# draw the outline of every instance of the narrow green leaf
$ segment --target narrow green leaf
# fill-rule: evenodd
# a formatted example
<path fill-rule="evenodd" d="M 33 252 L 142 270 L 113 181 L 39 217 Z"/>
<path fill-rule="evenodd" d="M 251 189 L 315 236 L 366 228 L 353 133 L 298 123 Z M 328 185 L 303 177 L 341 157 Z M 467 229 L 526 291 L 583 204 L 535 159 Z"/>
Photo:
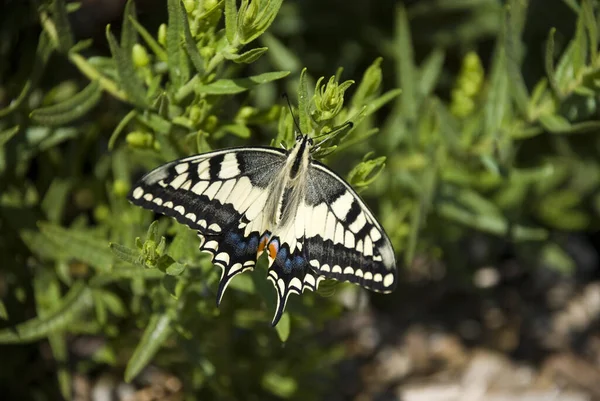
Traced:
<path fill-rule="evenodd" d="M 141 261 L 141 254 L 139 250 L 134 249 L 121 245 L 117 243 L 110 243 L 109 246 L 110 249 L 117 258 L 125 262 L 138 266 L 142 266 Z"/>
<path fill-rule="evenodd" d="M 557 114 L 544 114 L 539 117 L 539 121 L 544 128 L 549 131 L 554 133 L 563 132 L 567 132 L 571 129 L 571 125 L 569 121 L 565 118 Z"/>
<path fill-rule="evenodd" d="M 427 97 L 432 93 L 442 71 L 445 55 L 444 51 L 440 49 L 434 49 L 424 61 L 420 69 L 419 92 L 422 97 Z"/>
<path fill-rule="evenodd" d="M 111 135 L 108 144 L 108 150 L 113 150 L 116 142 L 120 134 L 127 126 L 132 119 L 136 117 L 137 113 L 136 110 L 131 110 L 119 123 Z"/>
<path fill-rule="evenodd" d="M 298 115 L 300 128 L 303 133 L 307 134 L 313 131 L 310 122 L 309 100 L 307 80 L 307 70 L 308 69 L 304 68 L 301 73 L 298 85 Z"/>
<path fill-rule="evenodd" d="M 239 64 L 242 63 L 249 64 L 254 62 L 262 56 L 268 49 L 267 47 L 262 47 L 258 48 L 255 48 L 241 54 L 233 54 L 225 53 L 224 56 L 227 59 Z"/>
<path fill-rule="evenodd" d="M 396 58 L 397 72 L 397 82 L 399 82 L 402 90 L 401 101 L 401 111 L 403 116 L 411 122 L 416 118 L 416 110 L 417 104 L 415 96 L 415 80 L 416 76 L 411 34 L 410 27 L 406 11 L 403 5 L 397 7 L 396 18 L 395 44 L 397 48 Z"/>
<path fill-rule="evenodd" d="M 72 97 L 60 103 L 50 106 L 36 109 L 31 112 L 30 117 L 35 121 L 41 124 L 51 126 L 57 126 L 64 125 L 81 117 L 91 110 L 100 101 L 102 94 L 102 89 L 97 81 L 92 81 L 88 86 Z"/>
<path fill-rule="evenodd" d="M 9 318 L 8 312 L 4 303 L 1 299 L 0 301 L 0 319 L 4 320 L 8 320 Z"/>
<path fill-rule="evenodd" d="M 589 46 L 589 52 L 591 56 L 592 63 L 596 64 L 598 55 L 598 29 L 596 19 L 594 13 L 594 7 L 590 0 L 583 0 L 582 9 L 583 16 L 586 28 L 588 32 Z"/>
<path fill-rule="evenodd" d="M 551 242 L 543 247 L 541 254 L 541 260 L 544 264 L 546 266 L 564 275 L 571 276 L 576 268 L 576 265 L 572 257 L 561 247 L 557 244 Z"/>
<path fill-rule="evenodd" d="M 171 325 L 172 321 L 171 317 L 166 313 L 154 313 L 151 317 L 140 341 L 127 365 L 125 372 L 125 382 L 131 382 L 151 360 L 160 348 L 163 342 L 168 338 L 172 331 Z"/>
<path fill-rule="evenodd" d="M 165 271 L 167 275 L 174 276 L 178 276 L 182 274 L 186 269 L 186 265 L 176 262 L 167 267 Z"/>
<path fill-rule="evenodd" d="M 34 293 L 38 317 L 44 319 L 51 315 L 53 311 L 60 307 L 61 299 L 60 283 L 56 276 L 48 271 L 44 270 L 37 273 L 34 279 Z M 70 372 L 67 368 L 68 352 L 65 334 L 61 332 L 55 332 L 49 334 L 48 338 L 54 359 L 58 365 L 57 376 L 61 393 L 66 400 L 71 399 L 71 377 Z"/>
<path fill-rule="evenodd" d="M 91 236 L 89 232 L 81 231 L 77 231 L 73 229 L 66 229 L 62 227 L 46 223 L 39 223 L 41 232 L 67 255 L 86 263 L 102 271 L 109 270 L 115 260 L 112 254 L 105 241 Z"/>
<path fill-rule="evenodd" d="M 290 71 L 295 73 L 301 69 L 302 63 L 298 56 L 284 45 L 279 39 L 267 32 L 264 33 L 260 39 L 263 45 L 269 49 L 268 56 L 275 68 L 282 70 Z"/>
<path fill-rule="evenodd" d="M 393 89 L 381 95 L 381 96 L 376 99 L 370 102 L 361 114 L 364 117 L 368 116 L 374 113 L 386 104 L 393 100 L 397 97 L 402 94 L 402 89 Z"/>
<path fill-rule="evenodd" d="M 65 204 L 68 199 L 68 194 L 72 187 L 72 181 L 68 179 L 57 177 L 51 183 L 45 195 L 41 205 L 49 221 L 53 223 L 58 223 L 62 217 Z"/>
<path fill-rule="evenodd" d="M 58 46 L 61 51 L 65 53 L 71 49 L 74 43 L 73 37 L 68 17 L 68 13 L 65 0 L 53 0 L 51 4 L 52 12 L 54 19 L 58 42 Z"/>
<path fill-rule="evenodd" d="M 145 96 L 146 91 L 140 78 L 136 73 L 134 65 L 132 60 L 131 49 L 121 49 L 118 44 L 115 38 L 110 31 L 110 26 L 107 26 L 106 33 L 107 39 L 116 64 L 120 87 L 126 92 L 127 100 L 135 105 L 144 108 L 148 105 Z"/>
<path fill-rule="evenodd" d="M 187 15 L 183 10 L 180 14 L 184 33 L 185 45 L 186 52 L 190 59 L 194 67 L 199 74 L 204 74 L 205 70 L 204 65 L 204 60 L 199 51 L 196 42 L 192 36 Z M 182 3 L 180 7 L 184 7 Z"/>
<path fill-rule="evenodd" d="M 284 312 L 281 317 L 280 321 L 278 323 L 275 327 L 277 333 L 282 343 L 285 343 L 289 337 L 291 329 L 291 321 L 290 317 L 289 312 Z"/>
<path fill-rule="evenodd" d="M 182 43 L 184 39 L 183 35 L 184 31 L 182 22 L 182 18 L 187 18 L 187 16 L 182 17 L 182 13 L 185 14 L 180 0 L 168 0 L 167 6 L 168 10 L 168 19 L 166 45 L 168 58 L 169 77 L 175 91 L 185 84 L 189 79 L 189 74 L 188 61 L 186 55 L 183 51 Z"/>
<path fill-rule="evenodd" d="M 448 202 L 442 202 L 436 206 L 436 211 L 443 217 L 465 225 L 481 231 L 500 236 L 510 235 L 515 241 L 543 241 L 548 237 L 548 233 L 545 229 L 526 227 L 519 225 L 509 225 L 505 218 L 494 216 L 478 215 L 464 209 Z"/>
<path fill-rule="evenodd" d="M 43 319 L 39 318 L 35 318 L 13 327 L 0 330 L 0 343 L 5 344 L 33 342 L 46 337 L 50 334 L 59 331 L 64 331 L 68 330 L 71 323 L 80 318 L 81 313 L 91 308 L 92 304 L 91 290 L 82 282 L 76 282 L 63 299 L 59 308 L 50 315 Z"/>
<path fill-rule="evenodd" d="M 31 91 L 37 84 L 54 49 L 47 33 L 44 30 L 40 35 L 38 42 L 38 46 L 36 50 L 36 60 L 32 71 L 29 75 L 29 79 L 25 82 L 17 98 L 10 102 L 9 106 L 3 109 L 0 109 L 0 118 L 8 115 L 19 108 L 28 97 Z"/>
<path fill-rule="evenodd" d="M 487 101 L 484 107 L 485 118 L 484 121 L 484 132 L 487 137 L 495 138 L 497 137 L 505 117 L 508 112 L 510 103 L 509 98 L 509 83 L 506 66 L 506 51 L 504 42 L 499 41 L 495 49 L 492 67 L 490 75 L 490 87 L 487 96 Z"/>
<path fill-rule="evenodd" d="M 225 0 L 225 24 L 226 36 L 228 43 L 232 46 L 236 46 L 237 26 L 237 13 L 236 0 Z"/>
<path fill-rule="evenodd" d="M 548 77 L 548 81 L 556 96 L 560 96 L 560 90 L 556 79 L 554 67 L 554 37 L 556 32 L 556 28 L 551 28 L 549 32 L 548 38 L 546 46 L 545 59 L 545 65 L 546 73 Z"/>
<path fill-rule="evenodd" d="M 218 132 L 223 132 L 230 133 L 237 136 L 241 138 L 248 138 L 251 136 L 251 132 L 249 128 L 244 125 L 238 124 L 226 124 L 228 125 L 223 125 L 219 130 Z"/>
<path fill-rule="evenodd" d="M 20 127 L 18 126 L 14 126 L 14 127 L 6 129 L 7 130 L 0 131 L 0 149 L 2 149 L 7 142 L 19 132 Z"/>
<path fill-rule="evenodd" d="M 520 62 L 521 58 L 518 53 L 517 42 L 521 32 L 515 32 L 515 27 L 516 23 L 514 20 L 518 17 L 512 14 L 517 10 L 522 11 L 520 7 L 515 6 L 506 9 L 504 17 L 504 45 L 506 53 L 506 70 L 508 74 L 510 87 L 510 93 L 522 115 L 527 116 L 529 100 L 529 94 L 527 88 L 520 70 Z"/>
<path fill-rule="evenodd" d="M 128 0 L 126 4 L 125 9 L 123 15 L 123 21 L 121 31 L 121 48 L 125 51 L 131 52 L 132 48 L 137 42 L 137 32 L 135 27 L 132 22 L 136 17 L 136 13 L 135 2 L 132 0 Z"/>
<path fill-rule="evenodd" d="M 290 74 L 286 71 L 280 72 L 270 72 L 246 78 L 232 79 L 222 79 L 206 85 L 201 85 L 196 88 L 196 92 L 200 94 L 214 95 L 227 94 L 233 94 L 240 93 L 253 88 L 259 85 L 283 78 Z"/>

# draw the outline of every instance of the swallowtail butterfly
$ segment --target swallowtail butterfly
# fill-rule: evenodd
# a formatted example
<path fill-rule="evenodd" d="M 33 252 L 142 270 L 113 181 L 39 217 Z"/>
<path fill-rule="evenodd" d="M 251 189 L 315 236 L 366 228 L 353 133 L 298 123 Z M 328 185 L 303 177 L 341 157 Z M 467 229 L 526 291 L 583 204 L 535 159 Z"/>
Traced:
<path fill-rule="evenodd" d="M 316 147 L 309 135 L 298 135 L 293 149 L 287 150 L 271 147 L 248 147 L 230 148 L 192 156 L 165 164 L 148 173 L 134 187 L 127 198 L 134 204 L 171 217 L 197 231 L 200 239 L 200 250 L 212 254 L 213 263 L 223 269 L 217 293 L 217 306 L 221 301 L 225 288 L 237 274 L 253 269 L 258 258 L 263 252 L 267 253 L 269 265 L 267 278 L 273 283 L 277 294 L 277 307 L 272 324 L 276 325 L 282 315 L 290 293 L 300 294 L 306 289 L 316 291 L 322 279 L 333 279 L 355 283 L 374 291 L 386 293 L 392 292 L 397 285 L 395 256 L 390 240 L 377 220 L 349 184 L 324 165 L 312 159 L 311 153 Z"/>

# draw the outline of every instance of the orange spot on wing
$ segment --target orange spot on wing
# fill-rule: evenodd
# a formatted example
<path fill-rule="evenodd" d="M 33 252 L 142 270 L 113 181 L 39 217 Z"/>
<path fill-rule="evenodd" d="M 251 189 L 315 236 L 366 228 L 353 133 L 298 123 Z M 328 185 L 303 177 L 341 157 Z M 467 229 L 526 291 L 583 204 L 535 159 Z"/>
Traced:
<path fill-rule="evenodd" d="M 269 255 L 270 258 L 273 259 L 276 257 L 278 250 L 278 246 L 276 242 L 271 242 L 268 247 Z"/>
<path fill-rule="evenodd" d="M 265 249 L 268 243 L 270 236 L 267 234 L 266 234 L 261 238 L 257 251 L 257 256 L 260 256 Z"/>

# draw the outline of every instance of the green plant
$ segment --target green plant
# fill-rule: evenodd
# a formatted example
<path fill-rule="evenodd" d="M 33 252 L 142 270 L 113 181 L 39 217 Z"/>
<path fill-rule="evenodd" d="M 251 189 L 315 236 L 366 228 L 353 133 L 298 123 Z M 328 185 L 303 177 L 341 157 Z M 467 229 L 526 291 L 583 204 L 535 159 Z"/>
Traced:
<path fill-rule="evenodd" d="M 3 152 L 6 162 L 13 148 L 21 156 L 2 170 L 9 187 L 2 197 L 4 207 L 11 205 L 21 216 L 5 216 L 35 260 L 32 292 L 38 312 L 36 317 L 0 331 L 0 344 L 25 343 L 49 337 L 56 362 L 67 362 L 66 344 L 71 334 L 100 334 L 110 340 L 92 359 L 118 365 L 121 352 L 129 349 L 124 378 L 132 381 L 151 360 L 179 360 L 186 354 L 198 356 L 191 371 L 185 374 L 192 389 L 208 388 L 223 395 L 256 385 L 281 396 L 292 395 L 299 379 L 284 372 L 291 370 L 289 362 L 271 365 L 281 351 L 272 341 L 288 341 L 292 319 L 297 331 L 312 332 L 340 309 L 327 298 L 308 296 L 291 301 L 292 318 L 286 314 L 274 332 L 267 323 L 274 307 L 274 293 L 260 273 L 244 275 L 232 281 L 233 295 L 218 310 L 213 299 L 219 271 L 198 250 L 194 232 L 164 217 L 151 224 L 152 215 L 128 204 L 125 198 L 135 171 L 143 171 L 164 161 L 209 150 L 212 145 L 246 143 L 252 135 L 250 127 L 267 127 L 275 135 L 272 144 L 293 143 L 293 117 L 277 103 L 265 109 L 238 104 L 232 96 L 288 76 L 288 72 L 276 71 L 239 78 L 267 51 L 266 47 L 241 50 L 267 30 L 281 5 L 281 1 L 243 1 L 237 10 L 235 1 L 168 1 L 168 20 L 153 37 L 137 19 L 133 1 L 125 9 L 120 42 L 108 27 L 106 34 L 112 57 L 85 57 L 90 41 L 74 42 L 67 19 L 69 8 L 60 0 L 39 11 L 42 24 L 38 55 L 58 51 L 90 82 L 78 93 L 72 81 L 61 82 L 25 115 L 33 84 L 26 84 L 17 100 L 4 111 Z M 338 145 L 361 142 L 377 131 L 368 124 L 359 124 L 400 93 L 395 89 L 379 97 L 381 75 L 379 59 L 366 73 L 348 107 L 344 105 L 344 94 L 354 81 L 339 82 L 339 76 L 317 81 L 313 97 L 309 93 L 307 71 L 301 73 L 298 97 L 301 129 L 325 139 L 334 127 L 351 119 L 358 127 L 345 132 L 343 137 L 327 140 L 317 157 L 333 154 Z M 93 111 L 101 113 L 94 118 L 107 118 L 116 126 L 106 143 L 109 152 L 92 152 L 90 145 L 103 139 L 96 123 L 81 120 Z M 238 330 L 251 330 L 256 345 L 239 357 L 236 367 L 230 366 L 229 355 L 237 350 L 232 338 Z M 366 187 L 375 168 L 380 172 L 384 157 L 359 164 L 350 176 L 357 187 Z M 220 382 L 248 376 L 247 370 L 262 370 L 257 383 L 243 382 L 230 390 Z M 124 102 L 117 115 L 105 116 L 100 104 L 111 98 Z M 63 397 L 70 397 L 70 371 L 63 367 L 58 375 Z M 299 349 L 307 367 L 324 353 L 318 347 L 308 351 Z M 27 175 L 36 157 L 47 167 L 34 179 Z M 6 303 L 0 302 L 5 318 L 13 320 Z M 8 125 L 25 117 L 26 125 Z M 19 140 L 34 136 L 36 143 Z M 90 170 L 84 166 L 89 159 L 94 169 Z M 225 29 L 218 27 L 224 16 Z M 19 265 L 17 254 L 11 264 Z M 32 211 L 26 221 L 20 218 Z"/>
<path fill-rule="evenodd" d="M 23 2 L 15 2 L 1 27 L 3 60 L 17 53 L 19 34 L 23 50 L 15 69 L 0 62 L 0 241 L 0 319 L 0 343 L 14 354 L 0 375 L 14 378 L 24 358 L 12 344 L 29 344 L 48 338 L 62 396 L 69 399 L 73 372 L 88 373 L 100 366 L 123 370 L 126 380 L 133 380 L 151 361 L 176 373 L 184 381 L 185 395 L 235 399 L 318 398 L 328 391 L 335 364 L 344 357 L 343 347 L 322 344 L 323 327 L 338 315 L 342 306 L 331 298 L 340 289 L 325 285 L 320 293 L 291 298 L 287 312 L 275 331 L 268 326 L 275 298 L 262 270 L 236 278 L 220 310 L 213 301 L 219 270 L 198 252 L 195 234 L 181 225 L 129 205 L 125 197 L 135 176 L 163 162 L 220 147 L 249 144 L 291 145 L 294 137 L 293 119 L 279 98 L 284 78 L 290 92 L 296 92 L 301 130 L 328 140 L 316 156 L 348 175 L 348 179 L 369 201 L 393 240 L 401 269 L 411 270 L 420 256 L 442 263 L 456 277 L 469 280 L 472 267 L 459 243 L 483 232 L 489 245 L 509 243 L 522 264 L 546 265 L 569 275 L 576 264 L 564 247 L 566 235 L 598 228 L 600 167 L 597 148 L 598 2 L 591 0 L 565 1 L 576 20 L 574 36 L 560 47 L 569 33 L 550 31 L 545 48 L 545 76 L 523 77 L 523 59 L 536 46 L 522 42 L 528 2 L 515 0 L 503 7 L 495 2 L 449 4 L 425 1 L 410 9 L 396 8 L 394 37 L 388 39 L 378 20 L 366 21 L 369 37 L 376 37 L 383 60 L 361 43 L 355 53 L 356 65 L 368 65 L 358 85 L 342 80 L 342 68 L 331 78 L 312 78 L 303 67 L 315 52 L 325 53 L 328 67 L 338 57 L 330 50 L 357 26 L 334 32 L 339 40 L 313 47 L 285 36 L 285 28 L 298 34 L 304 21 L 310 28 L 318 19 L 303 19 L 296 3 L 273 0 L 191 0 L 169 0 L 167 21 L 153 35 L 138 18 L 133 1 L 126 5 L 119 41 L 109 26 L 105 35 L 111 56 L 101 56 L 91 40 L 76 41 L 68 19 L 79 5 L 56 0 L 32 10 Z M 455 13 L 456 8 L 472 17 L 453 35 L 444 24 L 426 35 L 408 20 Z M 106 341 L 88 360 L 68 366 L 71 337 L 97 335 Z M 451 48 L 424 51 L 420 42 L 449 46 L 462 43 L 462 65 L 457 73 L 448 67 Z M 497 36 L 489 63 L 476 49 L 476 39 Z M 35 40 L 19 27 L 37 17 L 41 32 Z M 355 128 L 333 137 L 331 129 L 350 120 Z M 402 308 L 396 294 L 384 297 L 388 308 Z M 356 49 L 356 43 L 341 43 L 339 49 Z M 278 11 L 282 15 L 288 26 L 274 19 Z M 494 20 L 494 25 L 470 23 Z"/>

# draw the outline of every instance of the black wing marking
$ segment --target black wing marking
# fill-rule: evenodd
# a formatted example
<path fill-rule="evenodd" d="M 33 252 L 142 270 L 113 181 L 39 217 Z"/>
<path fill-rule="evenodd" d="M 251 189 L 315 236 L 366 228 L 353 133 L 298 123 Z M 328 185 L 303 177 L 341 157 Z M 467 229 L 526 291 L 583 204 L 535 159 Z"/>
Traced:
<path fill-rule="evenodd" d="M 272 283 L 276 291 L 276 310 L 272 322 L 272 326 L 276 325 L 280 319 L 285 309 L 289 295 L 293 293 L 299 295 L 307 289 L 312 291 L 316 291 L 319 284 L 324 278 L 312 272 L 308 265 L 308 261 L 302 249 L 302 243 L 299 241 L 283 241 L 277 236 L 272 236 L 269 240 L 267 250 L 269 261 L 269 268 L 267 277 Z"/>
<path fill-rule="evenodd" d="M 305 219 L 305 228 L 304 251 L 311 269 L 314 273 L 329 278 L 355 283 L 374 291 L 388 293 L 394 290 L 397 284 L 397 272 L 394 251 L 387 235 L 366 205 L 349 185 L 327 167 L 317 162 L 312 162 L 308 176 L 306 201 L 302 213 Z"/>
<path fill-rule="evenodd" d="M 253 269 L 256 261 L 259 242 L 265 231 L 266 220 L 263 211 L 264 206 L 269 196 L 268 186 L 285 163 L 286 152 L 280 149 L 254 147 L 256 148 L 236 148 L 203 154 L 171 162 L 161 166 L 148 173 L 136 184 L 127 198 L 134 204 L 171 217 L 197 231 L 201 241 L 200 249 L 212 255 L 214 264 L 222 268 L 222 274 L 217 295 L 217 304 L 220 303 L 224 291 L 233 277 L 245 271 Z"/>

